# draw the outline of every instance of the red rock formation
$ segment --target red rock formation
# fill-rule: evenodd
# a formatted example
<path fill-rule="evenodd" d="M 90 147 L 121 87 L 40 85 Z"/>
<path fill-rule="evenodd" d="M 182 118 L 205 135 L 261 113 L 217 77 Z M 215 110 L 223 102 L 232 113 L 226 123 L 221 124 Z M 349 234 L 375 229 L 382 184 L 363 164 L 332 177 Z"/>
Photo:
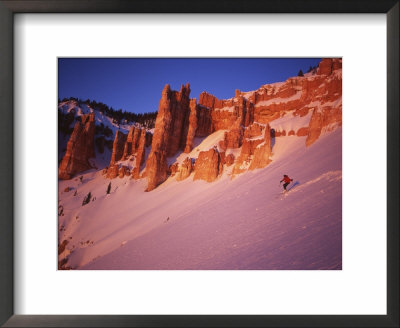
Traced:
<path fill-rule="evenodd" d="M 121 160 L 124 152 L 125 144 L 127 137 L 127 135 L 118 130 L 117 130 L 114 141 L 113 145 L 113 149 L 111 158 L 110 165 L 111 166 L 118 161 Z"/>
<path fill-rule="evenodd" d="M 142 129 L 140 135 L 137 147 L 136 156 L 136 162 L 134 170 L 132 172 L 132 176 L 135 180 L 140 178 L 140 173 L 141 167 L 144 162 L 145 156 L 145 152 L 146 138 L 147 134 L 145 129 Z"/>
<path fill-rule="evenodd" d="M 184 161 L 179 167 L 176 178 L 177 181 L 181 181 L 189 177 L 193 169 L 192 160 L 191 158 L 187 157 Z"/>
<path fill-rule="evenodd" d="M 213 148 L 211 150 L 205 151 L 200 152 L 195 164 L 195 172 L 193 180 L 198 180 L 200 179 L 205 181 L 210 182 L 214 181 L 218 176 L 220 172 L 220 157 L 218 151 Z"/>
<path fill-rule="evenodd" d="M 195 135 L 197 137 L 203 137 L 207 136 L 213 132 L 214 132 L 214 129 L 212 123 L 211 113 L 211 109 L 208 108 L 200 105 L 197 105 L 196 109 L 197 115 L 197 127 Z"/>
<path fill-rule="evenodd" d="M 253 158 L 249 167 L 249 170 L 257 169 L 258 168 L 262 168 L 268 165 L 271 161 L 270 156 L 271 158 L 271 133 L 269 125 L 266 126 L 264 137 L 264 143 L 258 145 L 254 150 L 254 154 Z"/>
<path fill-rule="evenodd" d="M 247 127 L 245 131 L 245 137 L 241 151 L 237 161 L 233 170 L 233 174 L 237 174 L 243 172 L 248 169 L 251 170 L 258 168 L 262 168 L 266 166 L 270 162 L 271 150 L 271 130 L 269 124 L 265 127 L 256 123 L 255 123 Z M 263 131 L 264 131 L 264 135 L 262 136 Z"/>
<path fill-rule="evenodd" d="M 135 153 L 138 146 L 139 138 L 141 129 L 134 126 L 132 126 L 128 134 L 124 148 L 122 158 L 126 159 L 129 155 L 131 155 Z"/>
<path fill-rule="evenodd" d="M 325 102 L 333 102 L 341 98 L 342 90 L 341 92 L 342 84 L 341 74 L 334 74 L 334 72 L 341 69 L 342 64 L 342 60 L 337 58 L 335 59 L 327 58 L 322 60 L 319 66 L 318 74 L 307 77 L 298 77 L 290 78 L 283 83 L 268 85 L 262 87 L 249 96 L 249 100 L 254 104 L 254 120 L 261 123 L 268 123 L 280 117 L 283 112 L 294 110 L 296 114 L 302 116 L 307 115 L 308 111 L 313 109 L 309 104 L 319 100 L 322 104 Z"/>
<path fill-rule="evenodd" d="M 169 173 L 172 177 L 175 176 L 175 175 L 178 171 L 179 167 L 179 163 L 175 163 L 171 165 L 170 164 L 168 171 Z"/>
<path fill-rule="evenodd" d="M 76 122 L 74 129 L 68 142 L 66 152 L 60 164 L 59 171 L 59 179 L 71 179 L 76 174 L 91 168 L 89 161 L 89 159 L 95 157 L 94 145 L 95 123 L 95 117 L 94 112 L 90 114 L 81 116 L 81 122 Z"/>
<path fill-rule="evenodd" d="M 112 165 L 108 167 L 106 178 L 112 179 L 116 178 L 119 174 L 119 165 Z"/>
<path fill-rule="evenodd" d="M 167 157 L 175 155 L 178 149 L 183 149 L 186 145 L 187 129 L 185 132 L 185 124 L 187 128 L 189 117 L 189 100 L 190 88 L 189 84 L 182 86 L 179 92 L 171 90 L 168 84 L 163 89 L 158 111 L 152 143 L 152 149 L 146 164 L 146 174 L 148 181 L 148 192 L 167 179 L 167 174 L 168 166 L 166 161 Z"/>
<path fill-rule="evenodd" d="M 197 108 L 196 99 L 194 98 L 195 99 L 190 99 L 190 108 L 189 121 L 189 125 L 187 134 L 186 143 L 184 151 L 185 153 L 189 153 L 193 148 L 193 143 L 197 128 Z"/>
<path fill-rule="evenodd" d="M 224 134 L 224 138 L 221 142 L 220 140 L 219 147 L 220 145 L 221 149 L 225 150 L 229 148 L 237 148 L 241 147 L 243 140 L 244 131 L 243 126 L 239 126 L 241 127 L 231 129 Z"/>
<path fill-rule="evenodd" d="M 199 127 L 201 132 L 203 126 L 208 130 L 208 134 L 214 131 L 222 129 L 230 129 L 237 121 L 240 117 L 240 124 L 236 125 L 244 125 L 246 126 L 250 124 L 254 121 L 254 108 L 253 104 L 245 99 L 241 94 L 240 90 L 236 90 L 235 97 L 227 100 L 221 100 L 212 95 L 211 95 L 206 92 L 200 93 L 199 104 L 199 108 L 202 110 L 198 116 L 202 115 L 202 120 L 198 117 Z M 209 121 L 211 116 L 211 122 Z"/>
<path fill-rule="evenodd" d="M 166 153 L 164 150 L 159 152 L 155 151 L 151 151 L 147 160 L 146 165 L 146 177 L 148 181 L 148 185 L 146 191 L 150 191 L 156 188 L 156 187 L 167 179 L 167 175 L 168 167 Z"/>
<path fill-rule="evenodd" d="M 257 123 L 254 123 L 247 127 L 244 131 L 244 137 L 247 138 L 252 138 L 256 137 L 261 136 L 264 128 L 263 126 Z"/>
<path fill-rule="evenodd" d="M 235 156 L 232 154 L 230 154 L 226 156 L 225 159 L 225 163 L 228 167 L 232 165 L 233 164 L 235 160 Z"/>
<path fill-rule="evenodd" d="M 237 119 L 237 107 L 233 106 L 229 107 L 224 107 L 212 110 L 211 113 L 212 124 L 215 131 L 225 129 L 230 129 L 235 123 Z"/>
<path fill-rule="evenodd" d="M 297 132 L 296 135 L 300 137 L 303 136 L 307 136 L 309 132 L 308 129 L 308 127 L 304 127 L 300 128 Z"/>
<path fill-rule="evenodd" d="M 232 156 L 226 156 L 215 149 L 200 153 L 195 165 L 195 179 L 203 179 L 207 181 L 211 181 L 221 174 L 224 165 L 231 165 L 235 162 L 233 173 L 239 173 L 245 170 L 265 167 L 270 162 L 271 148 L 270 122 L 290 112 L 295 116 L 304 117 L 312 111 L 310 123 L 296 131 L 290 128 L 274 132 L 275 137 L 290 135 L 307 136 L 307 147 L 316 141 L 323 131 L 331 129 L 341 124 L 341 98 L 342 90 L 341 67 L 342 63 L 341 59 L 333 59 L 328 58 L 322 60 L 319 66 L 317 74 L 290 78 L 285 82 L 262 86 L 258 90 L 250 92 L 242 92 L 236 89 L 234 98 L 223 100 L 219 99 L 212 95 L 205 92 L 201 93 L 197 105 L 195 99 L 189 100 L 190 86 L 182 86 L 180 92 L 171 91 L 169 85 L 164 88 L 160 102 L 152 144 L 152 149 L 146 165 L 146 173 L 148 181 L 148 190 L 152 190 L 166 179 L 169 173 L 166 158 L 175 155 L 179 149 L 188 153 L 193 149 L 194 137 L 206 137 L 213 132 L 222 129 L 227 130 L 219 146 L 223 150 L 242 147 L 240 156 L 236 159 Z M 170 167 L 171 174 L 174 174 L 176 167 Z M 210 162 L 206 163 L 204 158 L 208 158 Z"/>
<path fill-rule="evenodd" d="M 119 178 L 121 178 L 125 177 L 126 173 L 129 171 L 127 167 L 125 166 L 121 166 L 121 168 L 119 168 L 119 170 L 118 174 Z"/>
<path fill-rule="evenodd" d="M 341 125 L 342 121 L 342 106 L 336 108 L 326 107 L 322 109 L 314 109 L 309 125 L 308 129 L 308 133 L 306 141 L 306 145 L 307 147 L 313 144 L 319 137 L 321 133 L 324 128 L 328 130 L 331 129 L 328 127 L 332 126 Z"/>
<path fill-rule="evenodd" d="M 286 136 L 286 131 L 284 130 L 280 131 L 275 131 L 275 137 Z"/>
<path fill-rule="evenodd" d="M 240 155 L 239 156 L 233 169 L 233 174 L 237 174 L 241 173 L 245 171 L 249 168 L 251 162 L 251 158 L 255 151 L 258 145 L 263 143 L 265 139 L 259 138 L 261 139 L 244 139 Z"/>
<path fill-rule="evenodd" d="M 330 75 L 332 72 L 333 60 L 330 58 L 324 58 L 319 64 L 318 71 L 316 72 L 320 75 Z"/>

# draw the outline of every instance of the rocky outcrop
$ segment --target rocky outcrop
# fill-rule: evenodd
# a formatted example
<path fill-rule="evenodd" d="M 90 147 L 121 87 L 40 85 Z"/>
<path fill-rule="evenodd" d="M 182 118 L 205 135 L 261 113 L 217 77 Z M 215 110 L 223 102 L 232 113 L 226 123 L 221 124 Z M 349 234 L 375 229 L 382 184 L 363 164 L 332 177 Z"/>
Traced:
<path fill-rule="evenodd" d="M 211 109 L 208 108 L 200 105 L 197 105 L 196 109 L 197 117 L 197 128 L 195 134 L 196 137 L 203 137 L 207 136 L 213 132 L 214 132 L 213 123 L 212 125 Z"/>
<path fill-rule="evenodd" d="M 186 143 L 184 151 L 185 153 L 189 153 L 193 148 L 194 143 L 194 138 L 196 134 L 197 126 L 197 105 L 195 97 L 194 99 L 190 99 L 190 110 L 189 119 L 188 121 L 189 125 L 186 139 Z"/>
<path fill-rule="evenodd" d="M 225 156 L 225 163 L 227 167 L 228 165 L 228 167 L 234 164 L 235 158 L 236 157 L 232 154 L 227 154 L 229 155 Z"/>
<path fill-rule="evenodd" d="M 117 130 L 114 141 L 113 146 L 112 154 L 111 158 L 110 165 L 111 166 L 118 161 L 122 159 L 124 152 L 125 143 L 127 139 L 127 135 L 118 130 Z"/>
<path fill-rule="evenodd" d="M 233 126 L 238 127 L 241 125 L 247 126 L 253 123 L 254 119 L 254 104 L 249 101 L 241 95 L 240 90 L 235 90 L 235 97 L 227 100 L 221 100 L 206 92 L 201 92 L 199 100 L 199 106 L 203 109 L 202 114 L 203 117 L 207 117 L 207 124 L 199 124 L 199 126 L 205 125 L 211 132 L 223 129 L 229 130 Z"/>
<path fill-rule="evenodd" d="M 148 134 L 145 129 L 142 129 L 140 135 L 137 147 L 136 154 L 136 158 L 135 167 L 132 172 L 132 176 L 135 180 L 140 178 L 140 171 L 145 159 L 145 151 L 147 136 Z"/>
<path fill-rule="evenodd" d="M 317 74 L 322 75 L 330 75 L 334 70 L 342 68 L 342 60 L 338 58 L 325 58 L 321 60 L 318 67 Z"/>
<path fill-rule="evenodd" d="M 322 129 L 323 115 L 323 113 L 317 110 L 316 108 L 313 112 L 309 125 L 308 130 L 308 135 L 306 141 L 306 145 L 307 147 L 314 143 L 319 137 L 321 133 Z"/>
<path fill-rule="evenodd" d="M 239 126 L 241 127 L 234 128 L 224 133 L 224 138 L 219 144 L 220 148 L 224 150 L 224 151 L 229 148 L 237 148 L 241 147 L 243 140 L 244 130 L 243 126 Z"/>
<path fill-rule="evenodd" d="M 220 173 L 221 168 L 220 165 L 221 158 L 219 152 L 214 148 L 207 151 L 200 152 L 195 164 L 195 171 L 193 180 L 200 180 L 198 179 L 204 180 L 208 182 L 212 182 L 217 178 Z"/>
<path fill-rule="evenodd" d="M 152 143 L 152 148 L 146 164 L 146 174 L 148 181 L 148 191 L 152 190 L 159 184 L 166 180 L 168 167 L 167 162 L 167 157 L 175 155 L 179 149 L 184 149 L 187 143 L 188 125 L 190 109 L 189 108 L 189 102 L 190 88 L 189 84 L 182 86 L 179 92 L 171 90 L 168 84 L 163 89 L 158 111 Z"/>
<path fill-rule="evenodd" d="M 107 176 L 109 178 L 115 177 L 115 165 L 118 161 L 130 159 L 130 161 L 135 161 L 131 172 L 127 166 L 123 172 L 120 170 L 119 176 L 122 177 L 131 174 L 133 179 L 139 179 L 141 168 L 145 160 L 146 145 L 148 146 L 152 139 L 152 134 L 148 132 L 143 128 L 132 126 L 127 136 L 120 131 L 117 131 L 114 139 L 112 154 Z"/>
<path fill-rule="evenodd" d="M 129 174 L 129 170 L 128 167 L 124 166 L 121 166 L 121 168 L 119 168 L 118 174 L 119 178 L 123 178 L 127 175 Z"/>
<path fill-rule="evenodd" d="M 245 136 L 240 154 L 233 169 L 232 173 L 237 174 L 241 173 L 247 170 L 252 170 L 258 168 L 262 168 L 270 163 L 271 149 L 271 130 L 269 125 L 264 126 L 255 123 L 249 126 L 245 131 Z"/>
<path fill-rule="evenodd" d="M 125 142 L 124 147 L 122 158 L 126 159 L 129 156 L 136 152 L 136 150 L 138 147 L 139 140 L 141 129 L 138 128 L 134 126 L 132 126 L 129 132 Z"/>
<path fill-rule="evenodd" d="M 170 176 L 174 177 L 178 171 L 179 167 L 179 162 L 178 164 L 177 162 L 169 166 L 168 172 L 170 175 Z"/>
<path fill-rule="evenodd" d="M 340 101 L 342 94 L 342 79 L 341 74 L 342 60 L 338 58 L 325 58 L 320 62 L 317 74 L 306 77 L 296 77 L 290 78 L 284 82 L 264 86 L 247 96 L 249 100 L 255 105 L 254 116 L 254 120 L 258 122 L 266 124 L 282 116 L 282 113 L 289 111 L 294 111 L 301 116 L 307 115 L 315 107 L 311 104 L 318 102 L 322 105 L 327 102 L 333 102 Z"/>
<path fill-rule="evenodd" d="M 166 180 L 168 176 L 167 174 L 168 168 L 166 153 L 165 151 L 151 151 L 147 160 L 146 165 L 146 176 L 148 181 L 148 185 L 146 191 L 150 191 L 156 188 L 160 184 Z"/>
<path fill-rule="evenodd" d="M 109 166 L 107 170 L 106 178 L 111 179 L 112 179 L 116 178 L 119 174 L 119 165 L 115 164 L 110 166 Z"/>
<path fill-rule="evenodd" d="M 253 156 L 258 145 L 262 144 L 265 141 L 261 138 L 259 139 L 245 139 L 242 146 L 241 152 L 237 160 L 232 172 L 234 174 L 238 174 L 248 170 L 251 162 L 252 156 Z"/>
<path fill-rule="evenodd" d="M 310 120 L 306 142 L 307 147 L 313 144 L 319 137 L 324 129 L 329 130 L 333 129 L 337 126 L 341 126 L 342 122 L 342 107 L 340 106 L 335 108 L 327 107 L 321 109 L 315 108 Z"/>
<path fill-rule="evenodd" d="M 263 125 L 256 123 L 254 123 L 246 128 L 244 131 L 244 137 L 247 138 L 252 138 L 257 137 L 262 135 L 264 127 Z"/>
<path fill-rule="evenodd" d="M 192 160 L 191 158 L 187 157 L 184 161 L 179 167 L 176 175 L 176 179 L 177 181 L 181 181 L 189 177 L 193 169 L 193 165 Z"/>
<path fill-rule="evenodd" d="M 309 128 L 307 127 L 302 127 L 304 128 L 300 128 L 297 132 L 296 135 L 300 137 L 303 136 L 307 136 L 309 132 Z"/>
<path fill-rule="evenodd" d="M 71 179 L 75 174 L 89 169 L 92 167 L 89 162 L 89 159 L 95 157 L 94 141 L 95 129 L 95 117 L 94 112 L 90 114 L 81 116 L 81 122 L 76 122 L 74 129 L 68 142 L 66 152 L 59 166 L 59 179 Z"/>
<path fill-rule="evenodd" d="M 271 161 L 270 157 L 271 157 L 272 153 L 271 152 L 271 133 L 269 125 L 265 128 L 264 138 L 264 142 L 258 145 L 254 150 L 254 154 L 253 158 L 249 167 L 249 170 L 257 169 L 259 168 L 263 168 L 268 165 Z"/>

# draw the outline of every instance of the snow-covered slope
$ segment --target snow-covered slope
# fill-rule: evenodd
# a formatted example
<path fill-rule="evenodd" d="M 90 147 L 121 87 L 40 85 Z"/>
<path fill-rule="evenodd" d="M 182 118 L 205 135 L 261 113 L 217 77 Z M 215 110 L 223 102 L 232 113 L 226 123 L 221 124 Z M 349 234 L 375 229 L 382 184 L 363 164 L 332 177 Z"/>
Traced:
<path fill-rule="evenodd" d="M 146 179 L 134 180 L 127 177 L 111 180 L 111 194 L 105 195 L 110 180 L 105 180 L 99 171 L 92 170 L 84 173 L 82 182 L 78 179 L 59 182 L 59 202 L 65 214 L 59 217 L 59 241 L 69 241 L 59 258 L 69 257 L 65 266 L 75 269 L 307 269 L 341 269 L 341 185 L 341 128 L 324 134 L 310 147 L 305 147 L 305 137 L 289 136 L 276 138 L 273 142 L 273 162 L 265 168 L 247 172 L 231 180 L 230 167 L 216 182 L 193 181 L 191 177 L 178 183 L 172 176 L 167 181 L 151 192 L 145 192 Z M 215 146 L 221 135 L 212 135 L 204 139 L 197 140 L 191 156 L 199 150 Z M 279 184 L 283 174 L 287 174 L 295 180 L 288 194 L 282 194 L 282 188 Z M 81 201 L 90 191 L 95 200 L 84 206 Z M 284 116 L 279 124 L 288 124 Z M 73 189 L 65 192 L 66 186 Z"/>

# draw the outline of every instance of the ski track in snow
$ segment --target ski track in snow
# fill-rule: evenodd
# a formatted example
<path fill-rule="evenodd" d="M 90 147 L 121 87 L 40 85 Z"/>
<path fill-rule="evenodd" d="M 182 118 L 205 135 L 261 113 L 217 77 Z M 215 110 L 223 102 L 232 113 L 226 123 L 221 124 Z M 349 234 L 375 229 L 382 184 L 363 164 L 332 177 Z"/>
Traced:
<path fill-rule="evenodd" d="M 305 138 L 292 136 L 276 138 L 273 150 L 273 162 L 265 168 L 247 172 L 232 179 L 227 171 L 216 182 L 192 181 L 193 175 L 180 183 L 171 178 L 151 192 L 145 193 L 146 183 L 145 179 L 134 181 L 127 177 L 112 179 L 112 191 L 109 196 L 105 192 L 110 181 L 105 179 L 100 172 L 90 171 L 83 174 L 83 184 L 78 180 L 60 181 L 59 192 L 65 215 L 59 217 L 60 242 L 65 239 L 70 240 L 63 255 L 70 253 L 68 264 L 77 269 L 190 269 L 218 270 L 222 269 L 307 270 L 341 269 L 342 254 L 341 187 L 341 128 L 323 135 L 311 147 L 305 148 Z M 275 197 L 283 189 L 279 182 L 285 173 L 299 183 L 279 200 Z M 82 207 L 82 199 L 90 191 L 96 200 Z M 68 192 L 62 191 L 68 186 L 74 189 Z M 72 196 L 77 189 L 77 196 Z"/>

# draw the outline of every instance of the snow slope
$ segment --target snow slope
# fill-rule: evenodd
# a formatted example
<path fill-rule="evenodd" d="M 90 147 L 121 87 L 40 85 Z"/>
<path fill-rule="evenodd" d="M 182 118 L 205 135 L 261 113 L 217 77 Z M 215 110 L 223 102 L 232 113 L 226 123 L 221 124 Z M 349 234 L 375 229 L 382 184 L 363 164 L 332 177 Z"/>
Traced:
<path fill-rule="evenodd" d="M 228 170 L 216 182 L 193 181 L 192 176 L 180 183 L 171 178 L 151 192 L 145 192 L 146 179 L 134 181 L 128 177 L 111 180 L 112 192 L 106 196 L 107 185 L 110 181 L 101 176 L 101 172 L 89 171 L 84 174 L 82 183 L 77 179 L 59 182 L 59 204 L 63 206 L 64 216 L 59 216 L 59 241 L 67 240 L 68 244 L 61 257 L 69 255 L 68 266 L 76 269 L 255 269 L 301 270 L 306 269 L 341 269 L 342 257 L 341 184 L 341 128 L 325 133 L 309 148 L 305 147 L 305 137 L 292 136 L 275 138 L 273 142 L 273 162 L 263 169 L 247 172 L 232 179 Z M 286 194 L 281 194 L 282 188 L 279 183 L 285 173 L 294 179 L 293 188 Z M 215 144 L 221 135 L 205 137 L 194 150 Z M 82 207 L 82 199 L 90 191 L 96 199 Z M 63 192 L 67 186 L 73 189 L 68 192 Z"/>

